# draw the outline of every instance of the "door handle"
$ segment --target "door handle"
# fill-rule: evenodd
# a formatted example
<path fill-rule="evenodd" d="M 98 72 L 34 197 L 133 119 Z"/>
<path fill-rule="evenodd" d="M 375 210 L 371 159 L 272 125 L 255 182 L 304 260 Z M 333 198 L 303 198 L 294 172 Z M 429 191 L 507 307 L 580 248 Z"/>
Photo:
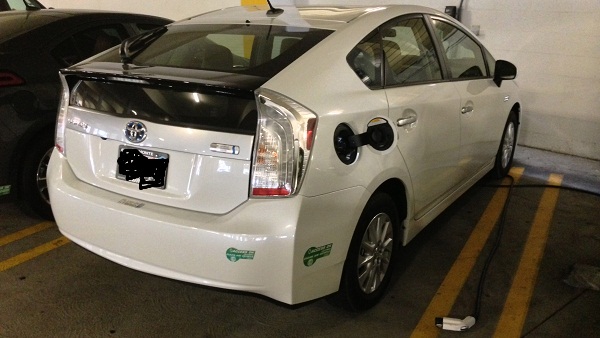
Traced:
<path fill-rule="evenodd" d="M 474 111 L 474 108 L 471 106 L 464 106 L 466 107 L 462 107 L 461 112 L 463 114 L 465 114 L 470 113 Z"/>
<path fill-rule="evenodd" d="M 410 117 L 401 118 L 397 120 L 397 126 L 399 127 L 408 125 L 416 122 L 417 121 L 417 117 L 415 116 L 408 116 Z"/>

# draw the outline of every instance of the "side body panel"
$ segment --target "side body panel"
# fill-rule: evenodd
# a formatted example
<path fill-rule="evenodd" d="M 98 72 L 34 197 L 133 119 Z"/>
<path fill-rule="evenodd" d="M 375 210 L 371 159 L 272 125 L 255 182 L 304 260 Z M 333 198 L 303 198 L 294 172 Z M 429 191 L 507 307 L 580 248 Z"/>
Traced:
<path fill-rule="evenodd" d="M 461 172 L 466 177 L 470 177 L 484 166 L 496 155 L 504 126 L 512 105 L 511 95 L 506 86 L 500 88 L 490 79 L 473 79 L 475 80 L 458 81 L 454 83 L 460 94 L 461 102 L 460 122 L 461 126 Z"/>
<path fill-rule="evenodd" d="M 458 111 L 460 101 L 453 83 L 446 82 L 428 85 L 417 85 L 386 89 L 387 96 L 390 104 L 390 119 L 395 123 L 401 119 L 414 117 L 416 122 L 402 126 L 398 126 L 398 140 L 397 147 L 403 155 L 412 181 L 414 196 L 414 218 L 418 219 L 452 191 L 461 179 L 459 164 L 460 144 L 460 123 Z"/>

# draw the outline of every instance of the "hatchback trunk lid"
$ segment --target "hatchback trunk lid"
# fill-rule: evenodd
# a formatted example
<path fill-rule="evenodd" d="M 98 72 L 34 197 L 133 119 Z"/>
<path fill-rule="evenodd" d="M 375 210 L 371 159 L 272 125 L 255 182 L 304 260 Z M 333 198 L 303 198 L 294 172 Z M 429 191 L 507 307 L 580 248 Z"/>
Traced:
<path fill-rule="evenodd" d="M 225 73 L 195 70 L 203 74 L 192 74 L 195 83 L 175 72 L 165 73 L 166 68 L 149 71 L 147 67 L 138 72 L 115 72 L 113 64 L 86 68 L 85 73 L 75 69 L 64 72 L 70 87 L 70 96 L 65 135 L 65 154 L 74 173 L 82 181 L 133 199 L 208 213 L 222 214 L 230 211 L 248 199 L 253 145 L 257 122 L 257 111 L 253 91 L 265 80 L 259 77 L 234 74 L 236 86 L 224 80 Z M 99 67 L 104 68 L 102 73 L 89 70 Z"/>
<path fill-rule="evenodd" d="M 62 72 L 68 92 L 64 91 L 57 127 L 57 148 L 66 156 L 75 175 L 82 181 L 122 195 L 124 199 L 130 198 L 202 212 L 220 214 L 229 212 L 249 198 L 253 169 L 253 152 L 255 139 L 267 144 L 262 147 L 257 180 L 267 192 L 278 191 L 281 180 L 288 195 L 296 186 L 297 163 L 292 151 L 294 143 L 290 133 L 299 133 L 316 123 L 303 121 L 311 114 L 301 114 L 293 107 L 281 108 L 289 99 L 281 97 L 274 102 L 265 100 L 265 110 L 273 113 L 268 123 L 258 124 L 258 111 L 255 91 L 266 82 L 331 34 L 330 30 L 302 27 L 243 24 L 200 24 L 183 21 L 124 41 L 121 46 L 98 55 Z M 258 129 L 273 132 L 275 139 L 254 137 Z M 305 166 L 309 158 L 307 154 L 302 162 Z"/>

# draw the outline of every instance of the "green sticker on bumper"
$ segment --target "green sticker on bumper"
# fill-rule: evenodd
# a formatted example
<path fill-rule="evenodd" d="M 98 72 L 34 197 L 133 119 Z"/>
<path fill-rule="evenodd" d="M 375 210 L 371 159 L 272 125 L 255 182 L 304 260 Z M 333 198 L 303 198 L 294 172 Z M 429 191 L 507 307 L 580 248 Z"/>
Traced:
<path fill-rule="evenodd" d="M 317 259 L 330 255 L 332 248 L 333 243 L 331 243 L 318 247 L 312 247 L 307 250 L 304 256 L 304 265 L 308 267 L 313 265 Z"/>
<path fill-rule="evenodd" d="M 229 261 L 234 262 L 239 261 L 237 260 L 244 259 L 253 260 L 255 255 L 255 251 L 245 250 L 240 250 L 233 248 L 228 248 L 226 252 L 226 256 Z"/>
<path fill-rule="evenodd" d="M 0 186 L 0 196 L 7 195 L 11 192 L 10 191 L 11 186 L 9 185 L 5 185 L 7 186 Z"/>

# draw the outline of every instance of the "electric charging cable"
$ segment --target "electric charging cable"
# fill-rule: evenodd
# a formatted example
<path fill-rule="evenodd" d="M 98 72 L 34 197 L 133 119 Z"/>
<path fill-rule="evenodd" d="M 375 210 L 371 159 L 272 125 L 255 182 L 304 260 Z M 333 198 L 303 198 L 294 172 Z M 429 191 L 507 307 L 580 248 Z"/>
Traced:
<path fill-rule="evenodd" d="M 511 175 L 506 175 L 511 180 L 510 184 L 490 185 L 485 185 L 491 187 L 508 188 L 509 190 L 502 210 L 501 217 L 494 242 L 490 252 L 487 257 L 481 272 L 478 285 L 477 292 L 473 314 L 462 319 L 458 318 L 444 317 L 435 317 L 435 325 L 443 330 L 458 331 L 465 331 L 474 326 L 481 313 L 481 304 L 485 281 L 490 264 L 500 244 L 506 221 L 506 217 L 512 194 L 513 188 L 549 188 L 565 190 L 588 194 L 593 196 L 600 197 L 600 193 L 573 187 L 542 184 L 535 184 L 515 185 L 515 180 Z"/>
<path fill-rule="evenodd" d="M 476 322 L 480 315 L 481 309 L 481 301 L 484 288 L 485 279 L 491 262 L 499 246 L 504 229 L 508 207 L 512 194 L 512 190 L 514 186 L 515 180 L 511 175 L 506 176 L 511 180 L 510 184 L 505 186 L 509 188 L 509 191 L 502 210 L 501 217 L 494 242 L 490 252 L 487 257 L 481 272 L 477 289 L 477 293 L 475 303 L 475 308 L 473 314 L 462 319 L 447 317 L 437 317 L 435 320 L 435 325 L 443 330 L 458 331 L 465 331 L 471 328 Z"/>

